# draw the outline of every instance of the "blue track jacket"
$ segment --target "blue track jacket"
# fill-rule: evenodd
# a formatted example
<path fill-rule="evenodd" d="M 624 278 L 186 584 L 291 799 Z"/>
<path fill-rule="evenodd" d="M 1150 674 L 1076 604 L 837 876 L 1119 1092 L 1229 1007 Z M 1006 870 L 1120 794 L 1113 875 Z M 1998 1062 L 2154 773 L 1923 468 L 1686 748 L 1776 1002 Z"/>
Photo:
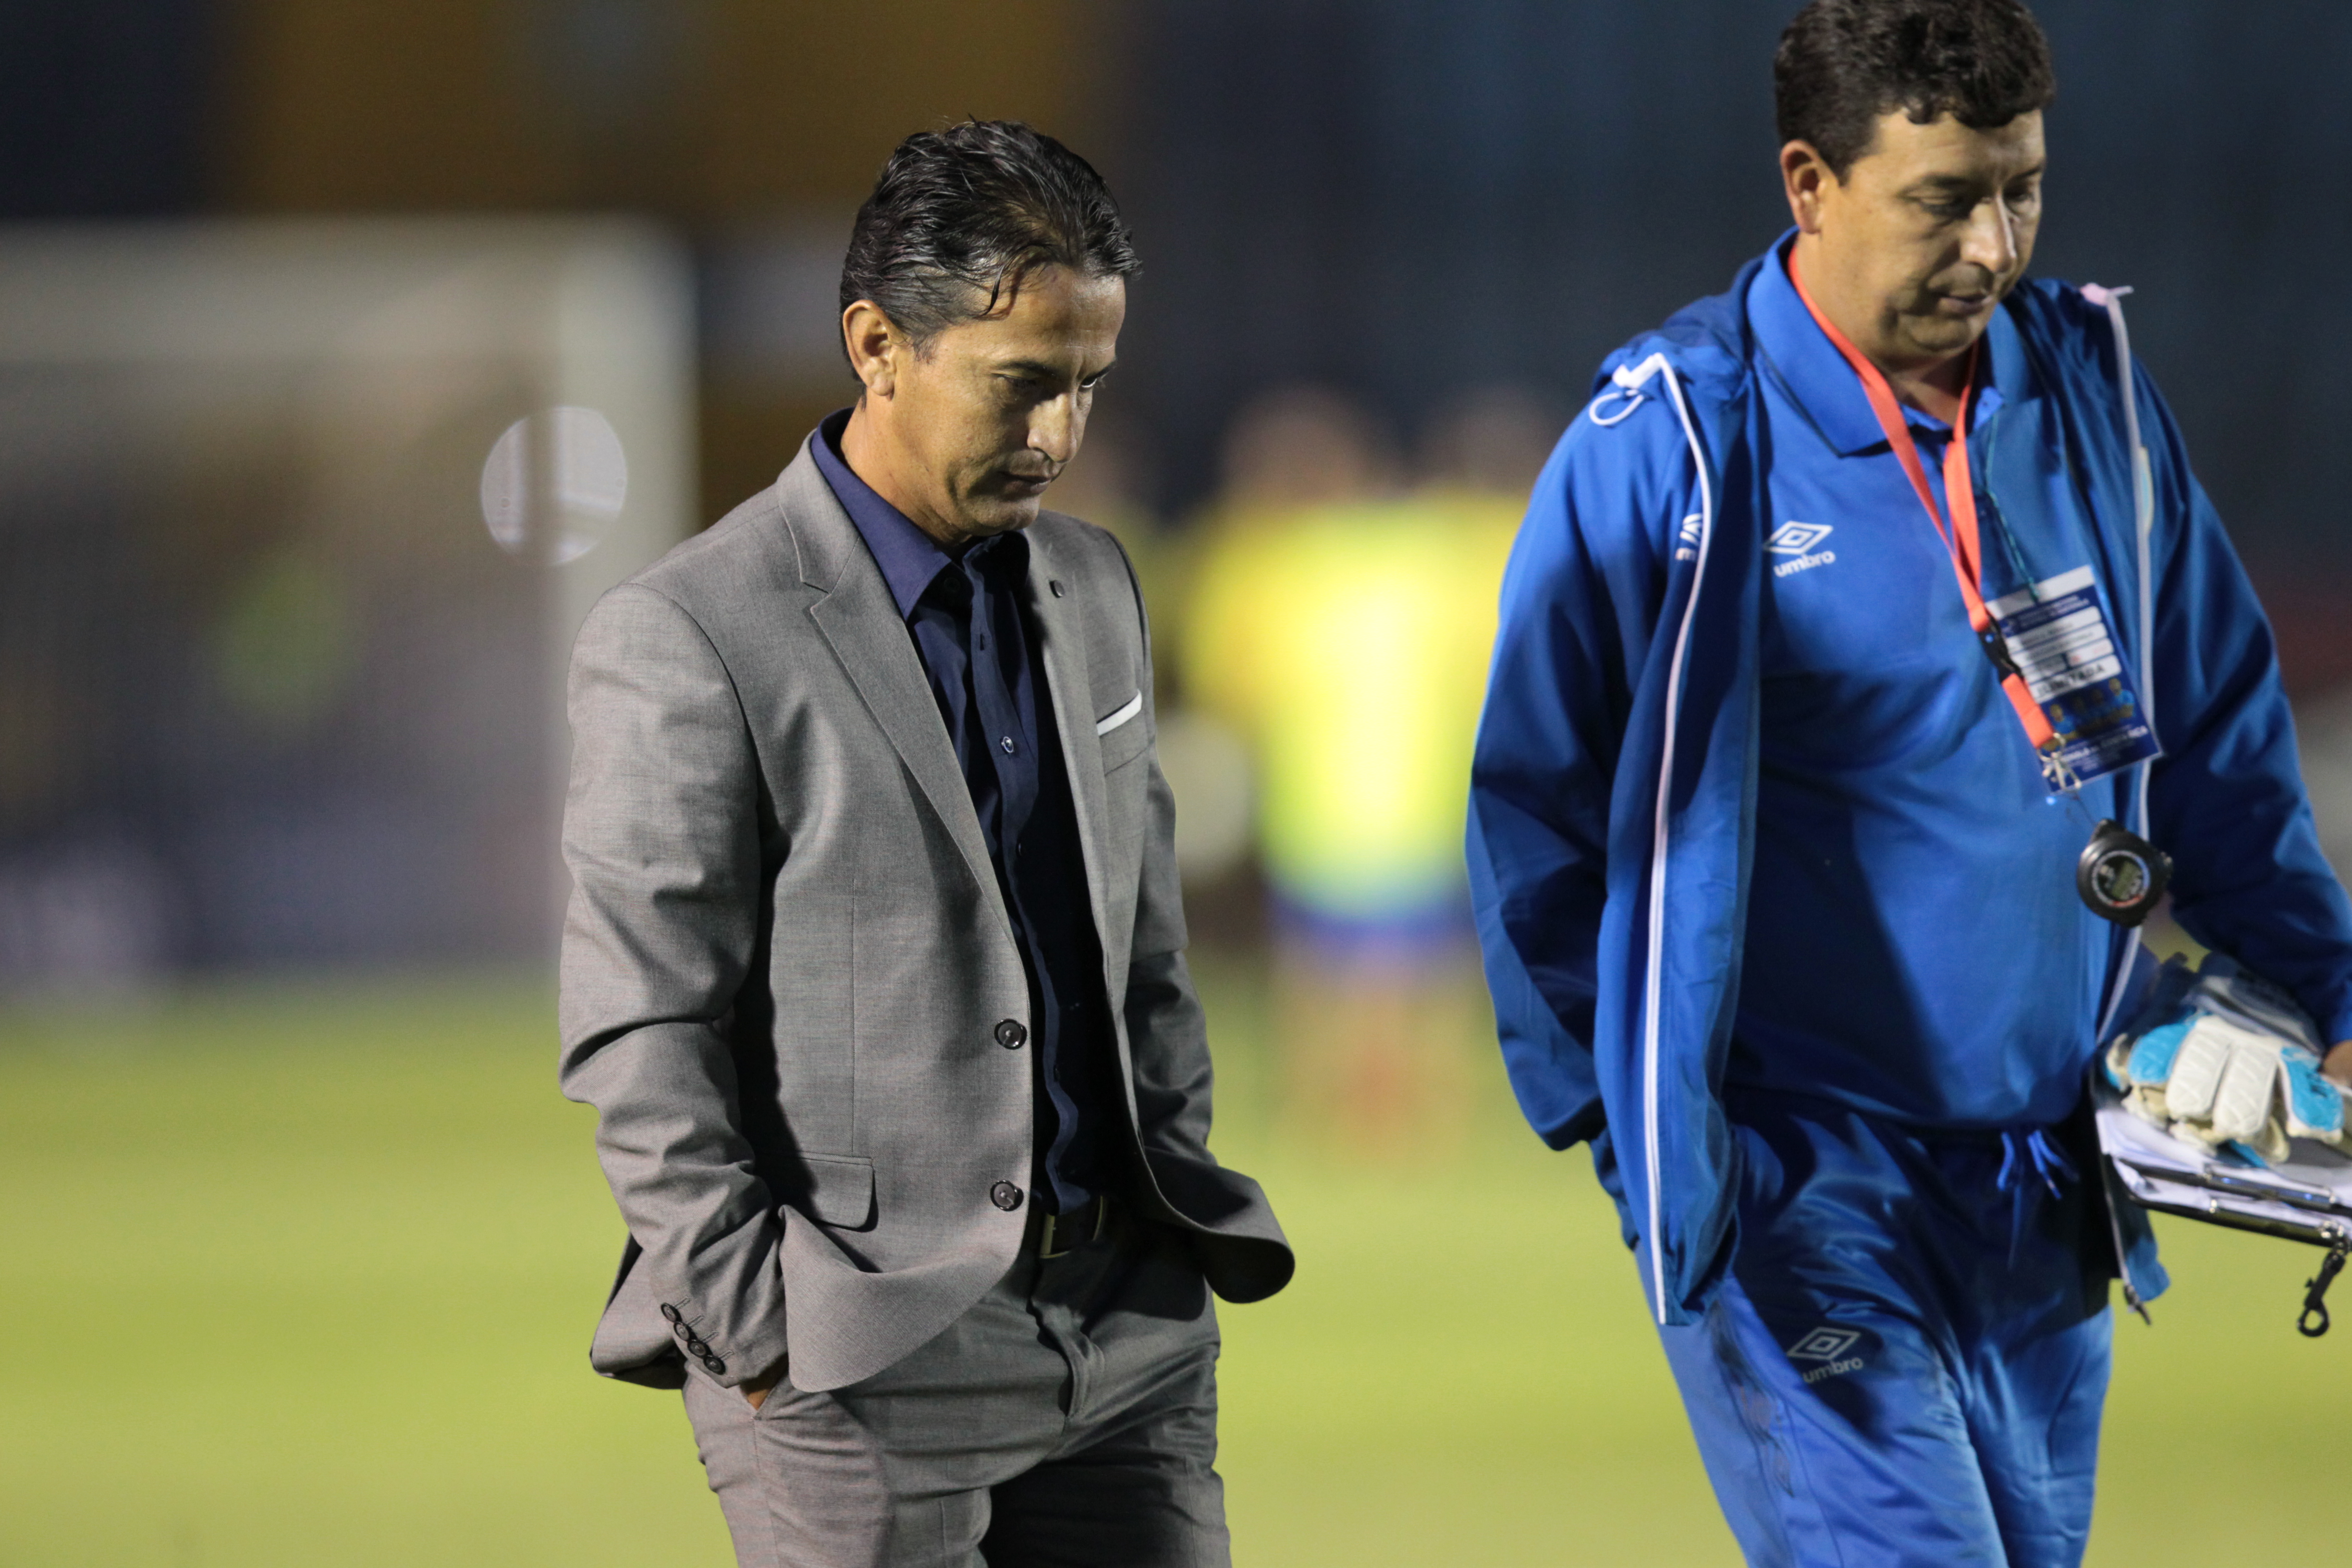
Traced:
<path fill-rule="evenodd" d="M 1738 1174 L 1720 1093 L 1737 1006 L 1757 800 L 1760 585 L 1772 520 L 1764 497 L 1759 366 L 1741 301 L 1775 246 L 1733 284 L 1616 352 L 1538 480 L 1505 580 L 1497 647 L 1475 757 L 1467 847 L 1477 923 L 1507 1065 L 1525 1115 L 1551 1147 L 1590 1142 L 1660 1322 L 1688 1323 L 1704 1311 L 1731 1259 Z M 1988 515 L 1984 591 L 1990 599 L 2087 563 L 2095 571 L 2165 752 L 2152 766 L 2084 793 L 2172 854 L 2174 916 L 2197 939 L 2290 987 L 2332 1040 L 2352 1038 L 2352 906 L 2319 852 L 2268 626 L 2154 384 L 2130 365 L 2120 319 L 2068 285 L 2031 279 L 2018 286 L 1991 325 L 2028 369 L 1969 440 Z M 2126 1280 L 2147 1299 L 2163 1288 L 2144 1216 L 2117 1205 Z M 2104 1027 L 2123 1013 L 2140 949 L 2120 930 L 2113 939 Z M 2136 492 L 2134 436 L 2147 448 L 2147 497 Z M 1960 886 L 1971 909 L 1999 893 Z M 2145 547 L 2154 599 L 2140 595 Z"/>

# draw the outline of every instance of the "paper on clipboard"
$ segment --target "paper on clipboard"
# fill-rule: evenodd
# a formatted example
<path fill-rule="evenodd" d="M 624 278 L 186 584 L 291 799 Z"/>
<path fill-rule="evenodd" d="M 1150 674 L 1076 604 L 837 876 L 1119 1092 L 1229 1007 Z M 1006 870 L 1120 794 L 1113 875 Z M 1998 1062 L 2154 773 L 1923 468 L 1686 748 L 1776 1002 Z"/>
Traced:
<path fill-rule="evenodd" d="M 2323 1145 L 2297 1139 L 2292 1146 L 2294 1158 L 2273 1170 L 2241 1164 L 2149 1125 L 2113 1101 L 2098 1106 L 2096 1119 L 2102 1151 L 2126 1194 L 2147 1208 L 2329 1247 L 2352 1237 L 2352 1159 Z"/>

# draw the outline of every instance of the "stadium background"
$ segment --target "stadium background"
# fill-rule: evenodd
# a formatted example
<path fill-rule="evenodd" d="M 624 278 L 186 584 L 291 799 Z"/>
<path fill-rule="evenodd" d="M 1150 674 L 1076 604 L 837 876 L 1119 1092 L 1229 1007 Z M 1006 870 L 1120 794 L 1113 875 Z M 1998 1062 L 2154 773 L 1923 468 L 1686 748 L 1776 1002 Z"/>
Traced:
<path fill-rule="evenodd" d="M 1093 157 L 1125 200 L 1147 262 L 1096 438 L 1056 500 L 1118 527 L 1143 564 L 1160 627 L 1201 975 L 1220 1055 L 1220 1151 L 1268 1184 L 1303 1253 L 1296 1288 L 1226 1317 L 1224 1466 L 1242 1563 L 1731 1562 L 1608 1212 L 1581 1157 L 1543 1152 L 1507 1103 L 1437 870 L 1501 491 L 1612 343 L 1724 279 L 1778 230 L 1767 63 L 1785 0 L 1318 0 L 815 4 L 779 0 L 16 0 L 0 8 L 0 1563 L 722 1563 L 726 1547 L 673 1402 L 588 1375 L 583 1345 L 618 1236 L 579 1110 L 554 1097 L 550 976 L 560 648 L 596 586 L 764 483 L 847 384 L 829 333 L 846 217 L 898 136 L 964 112 L 1031 118 Z M 2334 89 L 2352 50 L 2352 13 L 2324 1 L 2043 0 L 2063 79 L 2042 270 L 2135 287 L 2133 328 L 2273 608 L 2330 853 L 2352 867 L 2352 637 L 2337 606 L 2352 568 L 2331 452 L 2347 413 L 2347 121 Z M 2160 1567 L 2246 1550 L 2326 1557 L 2351 1351 L 2290 1331 L 2311 1252 L 2174 1225 L 2157 1326 L 2123 1323 L 2094 1562 Z M 600 407 L 629 454 L 629 500 L 617 508 L 533 425 L 534 503 L 599 542 L 577 560 L 544 528 L 503 552 L 482 521 L 483 463 L 502 429 L 558 403 Z M 1268 618 L 1236 581 L 1390 607 L 1232 666 Z M 1318 803 L 1386 801 L 1334 842 Z M 1407 734 L 1311 721 L 1354 702 Z M 1412 940 L 1333 944 L 1333 915 Z"/>

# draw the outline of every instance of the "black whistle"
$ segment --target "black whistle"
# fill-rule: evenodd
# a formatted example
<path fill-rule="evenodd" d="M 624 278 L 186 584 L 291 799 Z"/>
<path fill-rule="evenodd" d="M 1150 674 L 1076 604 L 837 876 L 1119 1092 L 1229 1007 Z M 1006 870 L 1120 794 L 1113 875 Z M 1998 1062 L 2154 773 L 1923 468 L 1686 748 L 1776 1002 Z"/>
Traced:
<path fill-rule="evenodd" d="M 2101 821 L 2077 863 L 2077 889 L 2085 904 L 2102 918 L 2126 929 L 2138 927 L 2156 909 L 2168 886 L 2174 867 L 2168 855 L 2112 820 Z"/>

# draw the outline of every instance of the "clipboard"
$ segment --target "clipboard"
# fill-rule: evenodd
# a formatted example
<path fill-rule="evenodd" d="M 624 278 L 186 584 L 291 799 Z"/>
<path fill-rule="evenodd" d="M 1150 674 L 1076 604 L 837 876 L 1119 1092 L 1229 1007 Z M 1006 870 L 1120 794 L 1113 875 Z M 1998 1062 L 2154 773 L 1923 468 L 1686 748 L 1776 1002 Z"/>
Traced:
<path fill-rule="evenodd" d="M 2144 1209 L 2327 1248 L 2317 1276 L 2309 1282 L 2296 1329 L 2306 1337 L 2318 1338 L 2330 1327 L 2325 1295 L 2352 1253 L 2352 1159 L 2323 1144 L 2297 1139 L 2291 1143 L 2291 1159 L 2273 1169 L 2242 1163 L 2158 1129 L 2126 1110 L 2103 1071 L 2095 1068 L 2092 1077 L 2100 1150 L 2117 1190 Z"/>

